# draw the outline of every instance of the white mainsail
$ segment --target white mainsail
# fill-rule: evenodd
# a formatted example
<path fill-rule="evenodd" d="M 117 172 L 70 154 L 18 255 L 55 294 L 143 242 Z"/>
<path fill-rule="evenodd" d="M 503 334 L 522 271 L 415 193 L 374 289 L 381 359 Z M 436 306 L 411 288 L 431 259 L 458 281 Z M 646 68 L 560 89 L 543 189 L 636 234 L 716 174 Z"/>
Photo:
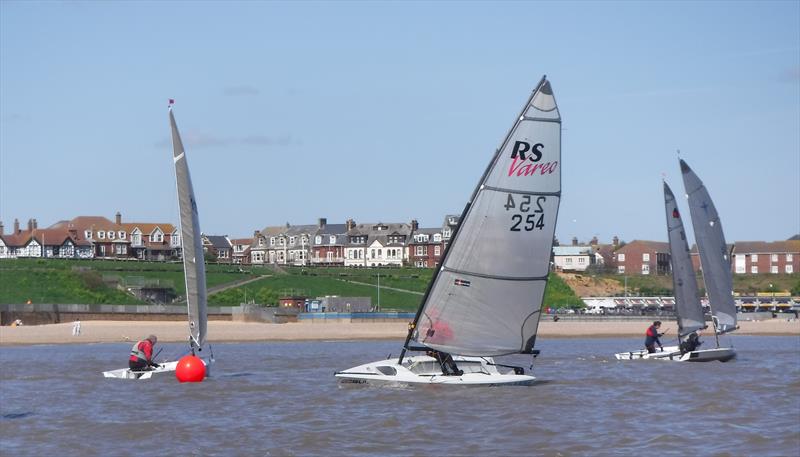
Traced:
<path fill-rule="evenodd" d="M 680 160 L 680 165 L 690 210 L 695 237 L 700 257 L 703 277 L 713 316 L 716 320 L 717 332 L 724 333 L 735 330 L 737 323 L 736 308 L 733 297 L 732 273 L 729 252 L 726 244 L 720 219 L 708 192 L 702 182 L 684 160 Z"/>
<path fill-rule="evenodd" d="M 198 213 L 185 151 L 179 133 L 172 110 L 170 105 L 169 113 L 172 135 L 177 192 L 180 214 L 181 243 L 186 289 L 186 295 L 190 335 L 190 342 L 193 347 L 202 347 L 205 341 L 207 330 L 207 300 L 205 267 Z"/>
<path fill-rule="evenodd" d="M 561 119 L 549 81 L 542 78 L 487 168 L 464 211 L 458 228 L 418 312 L 411 340 L 432 349 L 459 355 L 490 356 L 532 352 L 540 317 L 541 306 L 550 266 L 552 245 L 561 193 Z"/>
<path fill-rule="evenodd" d="M 687 240 L 682 220 L 675 197 L 668 185 L 664 181 L 664 193 L 668 235 L 670 249 L 676 312 L 680 338 L 682 339 L 693 332 L 705 327 L 704 314 L 699 297 L 695 272 L 693 268 Z"/>

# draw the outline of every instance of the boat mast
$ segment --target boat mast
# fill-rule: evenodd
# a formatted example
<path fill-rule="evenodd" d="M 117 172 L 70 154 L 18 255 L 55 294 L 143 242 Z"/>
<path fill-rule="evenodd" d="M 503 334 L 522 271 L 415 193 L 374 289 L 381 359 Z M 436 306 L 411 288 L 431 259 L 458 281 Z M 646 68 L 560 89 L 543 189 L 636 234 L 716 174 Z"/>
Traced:
<path fill-rule="evenodd" d="M 452 234 L 450 243 L 446 246 L 440 262 L 435 271 L 418 308 L 413 321 L 409 324 L 408 333 L 398 360 L 398 364 L 402 364 L 406 352 L 409 348 L 409 344 L 425 305 L 445 263 L 451 248 L 456 242 L 457 236 L 464 221 L 468 214 L 472 204 L 477 196 L 488 175 L 497 161 L 504 147 L 509 140 L 516 127 L 522 120 L 534 97 L 546 81 L 546 74 L 540 80 L 531 94 L 514 123 L 507 133 L 503 141 L 489 162 L 480 179 L 463 210 L 458 223 Z"/>

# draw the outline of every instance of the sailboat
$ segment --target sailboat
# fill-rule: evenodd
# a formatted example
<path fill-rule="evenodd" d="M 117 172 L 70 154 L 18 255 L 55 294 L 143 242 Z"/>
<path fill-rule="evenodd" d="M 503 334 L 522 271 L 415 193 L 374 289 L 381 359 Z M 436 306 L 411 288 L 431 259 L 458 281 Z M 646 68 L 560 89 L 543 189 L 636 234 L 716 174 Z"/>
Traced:
<path fill-rule="evenodd" d="M 549 81 L 543 77 L 527 101 L 501 145 L 493 155 L 462 213 L 459 224 L 428 287 L 412 323 L 399 357 L 366 364 L 334 373 L 341 383 L 364 384 L 530 385 L 536 379 L 522 367 L 495 363 L 494 357 L 515 354 L 539 354 L 534 348 L 540 317 L 542 300 L 550 268 L 551 251 L 561 193 L 561 118 Z M 408 352 L 423 352 L 412 356 Z"/>
<path fill-rule="evenodd" d="M 197 207 L 185 152 L 172 110 L 172 100 L 169 101 L 169 116 L 173 146 L 173 159 L 175 168 L 176 184 L 180 215 L 181 244 L 183 248 L 183 264 L 186 290 L 187 312 L 188 310 L 189 349 L 192 354 L 203 351 L 207 334 L 207 301 L 206 278 L 204 259 Z M 126 368 L 103 372 L 106 378 L 134 379 L 148 379 L 156 374 L 175 371 L 179 361 L 162 362 L 159 367 L 149 371 L 136 372 Z M 201 358 L 206 366 L 207 375 L 213 359 L 213 353 L 207 358 Z"/>
<path fill-rule="evenodd" d="M 689 199 L 690 211 L 703 267 L 703 277 L 711 298 L 710 288 L 714 288 L 718 294 L 712 301 L 712 322 L 714 326 L 717 348 L 697 349 L 700 345 L 698 332 L 707 328 L 704 311 L 699 298 L 695 272 L 693 267 L 683 224 L 675 197 L 668 185 L 664 183 L 665 206 L 673 276 L 673 285 L 675 297 L 675 311 L 678 323 L 678 346 L 666 347 L 661 351 L 649 353 L 646 349 L 615 354 L 618 360 L 649 359 L 702 362 L 711 361 L 729 361 L 737 355 L 733 347 L 720 347 L 718 334 L 733 330 L 736 325 L 736 312 L 731 293 L 732 285 L 729 257 L 725 244 L 719 219 L 709 195 L 702 183 L 681 159 L 681 169 L 684 176 L 684 183 Z M 723 291 L 727 287 L 730 307 L 725 304 Z M 723 250 L 708 247 L 720 242 Z M 706 270 L 705 264 L 710 265 L 710 270 Z"/>

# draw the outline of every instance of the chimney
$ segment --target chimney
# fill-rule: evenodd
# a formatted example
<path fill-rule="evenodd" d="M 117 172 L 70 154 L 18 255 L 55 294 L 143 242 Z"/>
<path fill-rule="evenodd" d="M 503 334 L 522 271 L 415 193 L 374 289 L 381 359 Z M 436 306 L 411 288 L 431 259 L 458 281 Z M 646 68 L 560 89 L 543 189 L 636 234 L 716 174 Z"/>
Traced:
<path fill-rule="evenodd" d="M 117 225 L 121 225 L 122 223 L 122 216 L 120 212 L 118 211 L 115 216 L 115 222 Z"/>
<path fill-rule="evenodd" d="M 20 231 L 19 226 L 19 222 L 17 218 L 15 218 L 14 223 L 14 230 L 13 234 L 18 234 Z"/>
<path fill-rule="evenodd" d="M 253 234 L 253 238 L 256 239 L 260 236 L 261 232 L 259 230 L 255 230 Z"/>
<path fill-rule="evenodd" d="M 577 237 L 573 237 L 572 242 L 572 246 L 577 246 L 578 244 L 578 239 Z"/>
<path fill-rule="evenodd" d="M 619 247 L 619 240 L 618 236 L 614 236 L 612 242 L 613 246 L 617 247 L 618 245 Z"/>
<path fill-rule="evenodd" d="M 412 231 L 417 231 L 418 229 L 418 222 L 416 219 L 412 219 L 411 222 L 411 227 Z"/>
<path fill-rule="evenodd" d="M 318 226 L 320 230 L 325 229 L 325 228 L 327 224 L 327 219 L 325 218 L 319 218 L 318 221 Z"/>
<path fill-rule="evenodd" d="M 346 221 L 346 228 L 348 231 L 352 230 L 355 226 L 355 221 L 351 218 Z"/>
<path fill-rule="evenodd" d="M 33 219 L 29 219 L 27 225 L 27 230 L 28 232 L 32 232 L 33 230 Z"/>
<path fill-rule="evenodd" d="M 38 223 L 37 219 L 34 218 L 33 221 L 33 229 L 38 229 Z"/>
<path fill-rule="evenodd" d="M 0 236 L 4 235 L 4 226 L 1 220 L 0 222 Z"/>
<path fill-rule="evenodd" d="M 593 245 L 597 245 L 599 244 L 597 236 L 594 236 L 592 239 L 590 244 Z"/>
<path fill-rule="evenodd" d="M 557 237 L 554 236 L 553 241 L 553 246 L 560 246 L 560 243 Z"/>

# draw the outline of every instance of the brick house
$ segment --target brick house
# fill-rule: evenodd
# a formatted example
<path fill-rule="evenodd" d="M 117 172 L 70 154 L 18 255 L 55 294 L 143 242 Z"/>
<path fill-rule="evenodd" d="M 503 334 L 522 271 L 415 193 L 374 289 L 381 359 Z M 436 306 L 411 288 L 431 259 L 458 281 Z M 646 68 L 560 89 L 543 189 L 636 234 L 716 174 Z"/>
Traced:
<path fill-rule="evenodd" d="M 15 219 L 14 232 L 10 234 L 5 234 L 3 224 L 0 222 L 0 258 L 34 257 L 55 258 L 91 258 L 93 251 L 91 242 L 75 239 L 71 233 L 64 228 L 50 229 L 39 229 L 37 219 L 29 219 L 27 231 L 19 229 L 19 221 Z"/>
<path fill-rule="evenodd" d="M 130 254 L 130 233 L 120 222 L 122 216 L 118 212 L 114 222 L 102 216 L 79 216 L 72 219 L 58 222 L 48 228 L 55 230 L 67 230 L 76 241 L 90 243 L 93 247 L 92 258 L 128 258 Z"/>
<path fill-rule="evenodd" d="M 233 263 L 233 259 L 232 255 L 233 249 L 231 241 L 228 239 L 227 235 L 218 236 L 201 234 L 201 239 L 204 252 L 206 252 L 213 256 L 217 263 Z"/>
<path fill-rule="evenodd" d="M 310 260 L 312 265 L 329 266 L 344 266 L 345 254 L 345 248 L 347 241 L 347 231 L 348 224 L 328 224 L 326 218 L 320 218 L 318 221 L 318 227 L 312 239 Z"/>
<path fill-rule="evenodd" d="M 117 219 L 119 223 L 129 235 L 130 243 L 130 256 L 142 260 L 157 260 L 161 261 L 176 258 L 180 258 L 182 254 L 182 246 L 180 230 L 172 224 L 166 223 L 143 223 L 135 222 L 121 223 L 121 216 L 117 212 Z"/>
<path fill-rule="evenodd" d="M 441 228 L 416 228 L 416 221 L 412 221 L 413 234 L 408 244 L 408 263 L 419 268 L 433 268 L 437 266 L 441 259 L 444 249 L 444 244 Z"/>
<path fill-rule="evenodd" d="M 669 246 L 667 242 L 663 242 L 640 240 L 634 240 L 615 251 L 613 261 L 617 266 L 617 273 L 631 275 L 667 274 L 671 272 Z"/>
<path fill-rule="evenodd" d="M 800 240 L 788 240 L 771 242 L 751 241 L 742 241 L 734 243 L 733 256 L 733 273 L 738 274 L 760 274 L 764 273 L 777 274 L 792 274 L 800 271 Z"/>

